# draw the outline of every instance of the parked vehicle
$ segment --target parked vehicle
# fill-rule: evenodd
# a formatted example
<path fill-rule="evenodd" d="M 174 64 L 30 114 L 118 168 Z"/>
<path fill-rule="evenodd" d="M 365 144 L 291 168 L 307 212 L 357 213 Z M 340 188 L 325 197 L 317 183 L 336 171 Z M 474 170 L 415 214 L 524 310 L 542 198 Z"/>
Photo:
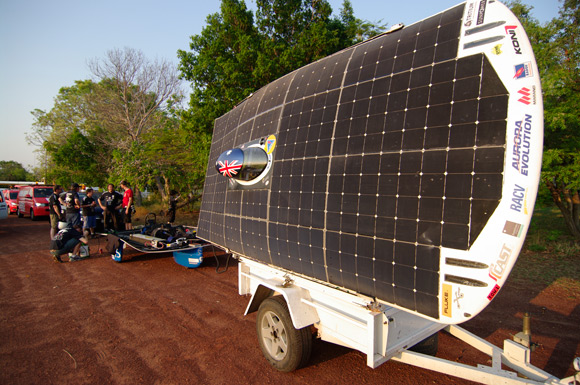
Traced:
<path fill-rule="evenodd" d="M 0 219 L 5 219 L 8 215 L 8 210 L 7 205 L 4 199 L 3 194 L 4 193 L 0 193 Z"/>
<path fill-rule="evenodd" d="M 49 217 L 49 207 L 48 200 L 53 192 L 53 186 L 37 185 L 33 185 L 31 186 L 22 186 L 19 190 L 17 199 L 18 203 L 17 212 L 18 217 L 21 218 L 28 214 L 33 221 L 40 217 Z"/>
<path fill-rule="evenodd" d="M 3 191 L 3 196 L 8 208 L 8 214 L 12 214 L 17 212 L 17 198 L 19 190 L 17 189 L 7 189 Z"/>

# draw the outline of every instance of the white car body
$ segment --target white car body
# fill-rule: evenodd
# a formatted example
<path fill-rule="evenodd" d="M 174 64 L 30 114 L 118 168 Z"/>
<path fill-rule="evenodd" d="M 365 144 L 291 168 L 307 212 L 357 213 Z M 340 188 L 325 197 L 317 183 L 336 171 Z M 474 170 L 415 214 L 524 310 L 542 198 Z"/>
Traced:
<path fill-rule="evenodd" d="M 3 196 L 4 195 L 0 193 L 0 219 L 4 219 L 7 218 L 8 214 L 8 208 Z"/>

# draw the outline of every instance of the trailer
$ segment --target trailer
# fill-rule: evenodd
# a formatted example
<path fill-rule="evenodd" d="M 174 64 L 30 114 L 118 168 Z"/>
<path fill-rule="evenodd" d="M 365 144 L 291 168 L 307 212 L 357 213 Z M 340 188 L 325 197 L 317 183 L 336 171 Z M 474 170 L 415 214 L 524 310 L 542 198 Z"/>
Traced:
<path fill-rule="evenodd" d="M 541 82 L 532 47 L 519 20 L 506 6 L 495 0 L 469 0 L 408 26 L 399 24 L 384 33 L 288 73 L 260 89 L 215 121 L 198 225 L 198 237 L 235 255 L 239 260 L 239 291 L 252 296 L 245 314 L 256 312 L 259 343 L 268 361 L 278 370 L 291 371 L 306 363 L 311 348 L 313 327 L 320 338 L 367 354 L 367 365 L 373 368 L 391 359 L 486 383 L 569 383 L 531 366 L 526 335 L 505 343 L 500 349 L 456 326 L 477 316 L 500 292 L 515 264 L 529 227 L 540 179 L 543 144 L 543 112 Z M 443 329 L 489 355 L 493 365 L 473 368 L 431 357 L 437 342 L 436 333 Z M 503 370 L 502 365 L 515 368 L 520 375 Z"/>
<path fill-rule="evenodd" d="M 568 378 L 560 379 L 530 364 L 531 352 L 527 331 L 518 336 L 519 342 L 505 339 L 502 349 L 458 326 L 438 323 L 340 287 L 336 287 L 237 255 L 239 263 L 238 273 L 239 295 L 251 295 L 245 314 L 257 312 L 256 328 L 260 347 L 265 357 L 279 371 L 292 371 L 306 364 L 311 352 L 313 327 L 317 338 L 366 353 L 368 367 L 375 368 L 389 360 L 395 361 L 485 384 L 553 384 L 567 385 L 580 383 L 580 358 L 575 358 L 573 364 L 576 374 Z M 492 362 L 491 366 L 483 364 L 472 366 L 435 357 L 438 342 L 437 333 L 443 330 L 489 356 Z M 513 371 L 503 369 L 502 365 L 509 366 Z"/>

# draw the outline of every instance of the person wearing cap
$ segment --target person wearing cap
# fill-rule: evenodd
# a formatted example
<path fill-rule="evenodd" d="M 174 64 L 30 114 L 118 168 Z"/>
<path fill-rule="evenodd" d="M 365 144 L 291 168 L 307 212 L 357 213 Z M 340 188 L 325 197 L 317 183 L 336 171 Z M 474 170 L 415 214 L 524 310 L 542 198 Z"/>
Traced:
<path fill-rule="evenodd" d="M 128 182 L 123 179 L 120 184 L 124 191 L 123 200 L 123 207 L 122 212 L 123 218 L 125 225 L 126 230 L 132 230 L 132 218 L 131 220 L 132 213 L 133 197 L 133 193 Z"/>
<path fill-rule="evenodd" d="M 72 183 L 69 191 L 61 194 L 59 200 L 64 205 L 66 214 L 66 222 L 72 227 L 80 231 L 81 227 L 80 206 L 81 206 L 80 199 L 78 193 L 80 186 L 76 183 Z"/>

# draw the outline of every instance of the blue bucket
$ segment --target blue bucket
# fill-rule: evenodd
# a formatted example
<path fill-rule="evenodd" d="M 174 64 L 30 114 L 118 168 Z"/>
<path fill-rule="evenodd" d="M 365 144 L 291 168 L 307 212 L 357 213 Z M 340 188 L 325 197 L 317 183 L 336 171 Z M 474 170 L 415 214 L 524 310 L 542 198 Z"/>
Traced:
<path fill-rule="evenodd" d="M 176 263 L 185 267 L 190 268 L 196 268 L 200 266 L 203 261 L 203 256 L 202 247 L 197 247 L 197 248 L 184 251 L 173 251 L 173 257 Z"/>

